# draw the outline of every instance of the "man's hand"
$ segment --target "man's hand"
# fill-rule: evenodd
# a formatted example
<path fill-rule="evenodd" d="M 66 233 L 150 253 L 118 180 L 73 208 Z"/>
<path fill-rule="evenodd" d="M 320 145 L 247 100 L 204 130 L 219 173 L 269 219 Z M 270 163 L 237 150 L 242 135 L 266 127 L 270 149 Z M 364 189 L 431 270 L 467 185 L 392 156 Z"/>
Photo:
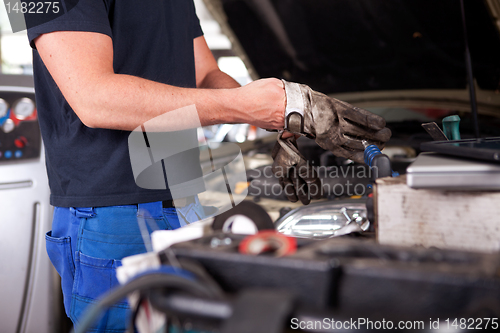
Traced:
<path fill-rule="evenodd" d="M 236 102 L 246 114 L 240 115 L 242 122 L 249 123 L 258 127 L 269 129 L 283 129 L 284 121 L 285 104 L 286 100 L 283 81 L 273 78 L 256 80 L 238 89 L 239 98 Z"/>
<path fill-rule="evenodd" d="M 364 146 L 362 142 L 364 140 L 377 145 L 382 149 L 391 136 L 391 131 L 385 127 L 385 120 L 381 117 L 370 112 L 312 90 L 308 86 L 284 81 L 287 98 L 287 108 L 290 119 L 290 130 L 295 133 L 305 135 L 315 140 L 319 146 L 339 156 L 363 163 Z M 297 122 L 299 112 L 302 114 L 303 123 Z"/>

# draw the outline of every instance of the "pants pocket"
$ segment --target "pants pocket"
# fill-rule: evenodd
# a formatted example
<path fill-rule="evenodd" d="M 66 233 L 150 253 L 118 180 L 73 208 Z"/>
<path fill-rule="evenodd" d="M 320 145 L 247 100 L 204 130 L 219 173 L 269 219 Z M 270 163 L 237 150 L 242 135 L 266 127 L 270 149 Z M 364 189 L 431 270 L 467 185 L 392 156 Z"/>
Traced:
<path fill-rule="evenodd" d="M 75 262 L 75 278 L 73 286 L 73 295 L 71 301 L 70 317 L 76 325 L 79 319 L 85 311 L 88 306 L 97 303 L 97 300 L 110 290 L 119 285 L 116 276 L 116 268 L 121 265 L 121 261 L 112 259 L 103 259 L 91 257 L 79 252 L 77 252 Z M 106 311 L 98 322 L 93 323 L 92 327 L 94 332 L 123 332 L 126 328 L 127 319 L 129 306 L 125 298 L 123 300 L 113 305 Z"/>
<path fill-rule="evenodd" d="M 57 271 L 61 278 L 61 285 L 63 293 L 63 297 L 66 314 L 69 314 L 69 310 L 71 302 L 71 297 L 73 285 L 73 280 L 75 273 L 75 264 L 72 257 L 71 240 L 70 236 L 60 238 L 52 237 L 52 231 L 48 231 L 45 236 L 46 242 L 46 248 L 49 258 Z"/>

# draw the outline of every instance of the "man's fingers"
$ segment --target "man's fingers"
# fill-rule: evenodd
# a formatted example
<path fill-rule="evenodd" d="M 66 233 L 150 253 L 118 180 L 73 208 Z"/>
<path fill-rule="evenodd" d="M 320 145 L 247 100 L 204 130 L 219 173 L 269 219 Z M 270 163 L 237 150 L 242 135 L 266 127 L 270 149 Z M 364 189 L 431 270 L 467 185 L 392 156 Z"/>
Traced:
<path fill-rule="evenodd" d="M 282 139 L 285 139 L 295 136 L 296 139 L 300 137 L 300 135 L 294 134 L 290 132 L 286 131 L 284 131 L 281 136 Z"/>
<path fill-rule="evenodd" d="M 322 198 L 323 196 L 323 192 L 321 180 L 318 178 L 317 177 L 314 181 L 314 182 L 308 184 L 309 186 L 309 193 L 311 197 L 311 199 L 315 199 L 317 200 Z"/>
<path fill-rule="evenodd" d="M 297 172 L 297 176 L 303 180 L 306 184 L 304 190 L 307 195 L 308 199 L 322 199 L 322 184 L 314 167 L 307 162 L 308 161 L 303 160 L 303 161 L 294 167 Z"/>
<path fill-rule="evenodd" d="M 275 157 L 276 158 L 281 148 L 281 144 L 280 146 L 279 142 L 276 142 L 271 152 L 271 155 L 274 161 Z"/>
<path fill-rule="evenodd" d="M 332 153 L 337 156 L 346 158 L 354 161 L 360 163 L 364 163 L 364 150 L 353 150 L 339 146 L 335 149 L 331 150 Z"/>
<path fill-rule="evenodd" d="M 298 201 L 298 197 L 297 197 L 293 182 L 288 178 L 283 177 L 279 179 L 279 182 L 285 194 L 285 195 L 290 202 L 294 203 Z"/>
<path fill-rule="evenodd" d="M 386 125 L 386 121 L 381 117 L 369 111 L 353 106 L 348 103 L 341 101 L 337 100 L 340 105 L 341 103 L 343 111 L 339 112 L 339 117 L 343 117 L 350 120 L 351 122 L 356 123 L 362 126 L 375 130 L 382 130 Z"/>
<path fill-rule="evenodd" d="M 292 168 L 290 175 L 290 177 L 294 185 L 297 196 L 302 203 L 302 204 L 307 205 L 310 203 L 309 189 L 307 183 L 301 178 L 300 178 L 296 169 L 297 168 Z"/>
<path fill-rule="evenodd" d="M 377 142 L 387 142 L 390 138 L 392 133 L 389 128 L 384 127 L 383 129 L 375 131 L 359 127 L 352 123 L 346 122 L 341 122 L 340 127 L 341 125 L 341 133 L 349 136 L 359 140 L 360 141 L 365 140 L 369 140 Z"/>

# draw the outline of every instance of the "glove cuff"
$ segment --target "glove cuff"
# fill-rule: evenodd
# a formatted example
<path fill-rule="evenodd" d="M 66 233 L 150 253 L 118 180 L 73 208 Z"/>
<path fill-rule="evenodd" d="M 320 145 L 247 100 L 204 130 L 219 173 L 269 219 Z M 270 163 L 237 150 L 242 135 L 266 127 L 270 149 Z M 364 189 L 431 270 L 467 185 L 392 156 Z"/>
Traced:
<path fill-rule="evenodd" d="M 304 134 L 304 113 L 305 103 L 303 95 L 299 84 L 286 81 L 282 80 L 284 84 L 285 89 L 286 99 L 285 117 L 284 129 L 295 134 Z"/>

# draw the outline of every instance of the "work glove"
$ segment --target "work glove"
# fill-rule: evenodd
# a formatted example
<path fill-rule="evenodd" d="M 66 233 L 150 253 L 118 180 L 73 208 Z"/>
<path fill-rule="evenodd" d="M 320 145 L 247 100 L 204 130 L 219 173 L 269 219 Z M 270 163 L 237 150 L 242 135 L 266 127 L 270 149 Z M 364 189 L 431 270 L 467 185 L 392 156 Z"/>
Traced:
<path fill-rule="evenodd" d="M 389 139 L 392 131 L 385 127 L 386 123 L 383 118 L 368 111 L 351 105 L 313 90 L 308 86 L 283 80 L 285 88 L 286 96 L 285 124 L 284 129 L 295 134 L 299 134 L 314 139 L 319 146 L 326 150 L 331 151 L 334 155 L 347 158 L 362 164 L 364 157 L 364 149 L 363 140 L 376 145 L 381 149 Z"/>
<path fill-rule="evenodd" d="M 305 205 L 309 204 L 312 199 L 318 199 L 322 198 L 322 185 L 315 170 L 298 150 L 295 136 L 285 139 L 282 138 L 282 133 L 280 133 L 273 149 L 272 153 L 272 157 L 274 161 L 272 168 L 273 173 L 279 180 L 279 182 L 288 200 L 295 203 L 299 200 Z"/>

